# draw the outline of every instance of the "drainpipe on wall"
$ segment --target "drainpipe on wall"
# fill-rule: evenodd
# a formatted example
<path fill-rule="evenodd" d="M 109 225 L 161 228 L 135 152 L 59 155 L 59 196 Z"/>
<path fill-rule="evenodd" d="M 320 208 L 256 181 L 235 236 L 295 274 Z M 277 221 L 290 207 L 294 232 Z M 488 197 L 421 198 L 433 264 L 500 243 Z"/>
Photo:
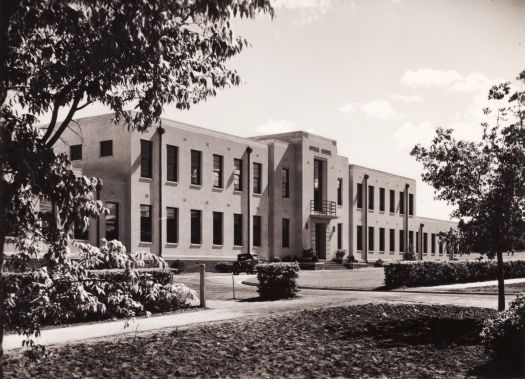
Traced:
<path fill-rule="evenodd" d="M 248 196 L 247 205 L 247 218 L 248 216 L 247 225 L 248 232 L 247 249 L 247 253 L 251 253 L 251 187 L 250 183 L 251 175 L 251 157 L 252 149 L 249 145 L 246 149 L 247 157 L 247 170 L 248 174 L 247 181 L 247 198 Z"/>
<path fill-rule="evenodd" d="M 419 238 L 419 242 L 418 240 L 419 246 L 419 260 L 423 260 L 423 231 L 424 225 L 422 222 L 420 225 Z"/>
<path fill-rule="evenodd" d="M 364 254 L 363 258 L 364 262 L 368 262 L 368 181 L 369 175 L 365 173 L 364 178 L 364 184 L 362 190 L 363 192 L 364 190 L 364 205 L 363 203 L 364 209 L 364 217 L 363 238 L 363 250 Z"/>
<path fill-rule="evenodd" d="M 405 185 L 405 191 L 404 195 L 405 199 L 404 203 L 405 211 L 404 230 L 405 238 L 404 236 L 405 244 L 405 253 L 410 253 L 409 229 L 409 203 L 408 205 L 409 199 L 409 195 L 408 193 L 409 189 L 409 185 L 407 182 Z"/>
<path fill-rule="evenodd" d="M 96 245 L 99 249 L 100 247 L 100 216 L 98 216 L 96 220 Z M 97 201 L 101 200 L 100 199 L 100 187 L 101 186 L 97 185 L 96 194 Z"/>
<path fill-rule="evenodd" d="M 162 232 L 162 216 L 163 212 L 162 191 L 163 187 L 162 178 L 162 148 L 163 150 L 162 135 L 164 134 L 165 130 L 160 124 L 157 129 L 159 137 L 159 147 L 158 178 L 158 189 L 159 205 L 158 216 L 159 214 L 158 221 L 158 236 L 159 240 L 158 247 L 158 254 L 160 258 L 162 255 L 162 243 L 163 239 Z"/>

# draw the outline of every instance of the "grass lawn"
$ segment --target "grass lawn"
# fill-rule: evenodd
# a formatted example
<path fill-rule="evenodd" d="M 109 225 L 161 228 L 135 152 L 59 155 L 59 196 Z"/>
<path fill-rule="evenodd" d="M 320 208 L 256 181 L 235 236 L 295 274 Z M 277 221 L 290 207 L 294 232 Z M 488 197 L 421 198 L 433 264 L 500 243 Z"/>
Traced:
<path fill-rule="evenodd" d="M 473 375 L 506 374 L 486 365 L 488 359 L 478 337 L 482 321 L 495 312 L 487 309 L 413 305 L 369 305 L 334 307 L 269 315 L 184 329 L 117 337 L 94 342 L 63 346 L 49 349 L 50 355 L 37 363 L 21 352 L 9 353 L 4 366 L 6 377 L 144 377 L 193 376 L 212 377 L 331 377 L 335 376 L 356 377 L 439 377 L 446 378 Z"/>
<path fill-rule="evenodd" d="M 472 287 L 466 288 L 454 289 L 448 290 L 451 292 L 474 292 L 481 293 L 498 294 L 498 289 L 497 284 L 496 286 Z M 505 294 L 525 294 L 525 282 L 521 283 L 505 284 Z"/>

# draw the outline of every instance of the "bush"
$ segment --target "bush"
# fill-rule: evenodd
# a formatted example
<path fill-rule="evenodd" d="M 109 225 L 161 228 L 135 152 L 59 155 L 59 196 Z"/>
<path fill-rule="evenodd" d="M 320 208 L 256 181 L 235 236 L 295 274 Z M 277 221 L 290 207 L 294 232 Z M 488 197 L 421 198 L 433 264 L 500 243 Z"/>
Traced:
<path fill-rule="evenodd" d="M 258 282 L 258 292 L 261 298 L 265 299 L 294 298 L 299 290 L 296 281 L 300 269 L 298 263 L 261 263 L 256 266 Z"/>
<path fill-rule="evenodd" d="M 287 255 L 282 258 L 282 262 L 293 262 L 297 261 L 297 257 L 291 255 Z"/>
<path fill-rule="evenodd" d="M 467 261 L 465 262 L 433 262 L 393 263 L 385 266 L 385 283 L 387 287 L 395 288 L 403 286 L 409 287 L 443 285 L 448 284 L 495 280 L 497 277 L 497 263 L 492 261 Z M 504 277 L 508 279 L 525 277 L 525 261 L 510 261 L 504 263 Z"/>
<path fill-rule="evenodd" d="M 500 312 L 493 318 L 487 320 L 481 333 L 481 337 L 487 351 L 494 361 L 500 364 L 507 364 L 513 368 L 519 368 L 523 363 L 523 357 L 525 357 L 525 295 L 518 295 L 516 299 L 512 302 L 507 310 Z"/>
<path fill-rule="evenodd" d="M 346 254 L 346 250 L 342 249 L 338 249 L 335 254 L 335 258 L 332 260 L 337 263 L 342 263 L 343 258 L 345 255 Z"/>
<path fill-rule="evenodd" d="M 175 269 L 179 272 L 183 272 L 185 268 L 185 263 L 179 260 L 176 260 L 172 262 L 171 267 L 171 268 Z"/>
<path fill-rule="evenodd" d="M 348 257 L 348 263 L 358 263 L 358 262 L 357 258 L 356 260 L 353 254 L 350 254 Z"/>
<path fill-rule="evenodd" d="M 374 263 L 374 267 L 383 267 L 384 263 L 385 262 L 381 259 L 379 259 Z"/>
<path fill-rule="evenodd" d="M 215 266 L 215 271 L 221 273 L 232 273 L 233 271 L 233 262 L 218 262 Z"/>
<path fill-rule="evenodd" d="M 301 259 L 298 259 L 298 261 L 303 262 L 317 262 L 318 260 L 318 258 L 316 254 L 313 250 L 312 248 L 308 249 L 303 249 L 303 255 Z"/>
<path fill-rule="evenodd" d="M 275 258 L 270 259 L 270 262 L 274 263 L 281 262 L 282 262 L 281 258 L 277 257 L 273 257 Z"/>

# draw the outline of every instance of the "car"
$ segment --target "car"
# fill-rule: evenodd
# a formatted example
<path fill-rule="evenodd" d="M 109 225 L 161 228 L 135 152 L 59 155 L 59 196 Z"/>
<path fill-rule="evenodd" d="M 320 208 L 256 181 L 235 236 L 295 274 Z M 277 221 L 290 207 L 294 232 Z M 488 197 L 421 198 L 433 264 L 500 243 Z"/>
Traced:
<path fill-rule="evenodd" d="M 258 263 L 258 258 L 256 254 L 245 253 L 237 255 L 237 261 L 233 265 L 233 269 L 232 271 L 234 275 L 238 275 L 241 272 L 246 272 L 247 274 L 251 274 L 255 273 L 255 267 Z"/>

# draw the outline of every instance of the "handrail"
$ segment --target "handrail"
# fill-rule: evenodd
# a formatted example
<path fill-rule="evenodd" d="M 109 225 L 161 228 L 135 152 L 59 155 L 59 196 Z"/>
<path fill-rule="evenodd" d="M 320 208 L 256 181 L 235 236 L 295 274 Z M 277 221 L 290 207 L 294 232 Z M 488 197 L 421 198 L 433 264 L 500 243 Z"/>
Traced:
<path fill-rule="evenodd" d="M 311 200 L 310 203 L 310 213 L 312 214 L 316 214 L 332 216 L 336 216 L 337 214 L 337 208 L 336 203 L 335 201 L 321 200 Z"/>

